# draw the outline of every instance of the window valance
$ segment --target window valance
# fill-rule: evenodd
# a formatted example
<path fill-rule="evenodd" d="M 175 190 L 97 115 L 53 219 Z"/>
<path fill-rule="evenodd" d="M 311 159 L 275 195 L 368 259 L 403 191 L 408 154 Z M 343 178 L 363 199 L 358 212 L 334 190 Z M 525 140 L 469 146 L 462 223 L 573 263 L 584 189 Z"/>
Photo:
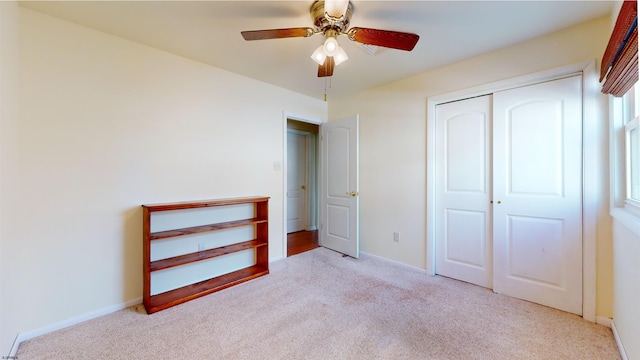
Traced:
<path fill-rule="evenodd" d="M 637 0 L 624 1 L 619 13 L 614 29 L 607 47 L 603 56 L 600 79 L 600 83 L 605 79 L 602 89 L 602 93 L 609 94 L 619 97 L 625 94 L 638 80 L 638 40 L 637 17 Z"/>

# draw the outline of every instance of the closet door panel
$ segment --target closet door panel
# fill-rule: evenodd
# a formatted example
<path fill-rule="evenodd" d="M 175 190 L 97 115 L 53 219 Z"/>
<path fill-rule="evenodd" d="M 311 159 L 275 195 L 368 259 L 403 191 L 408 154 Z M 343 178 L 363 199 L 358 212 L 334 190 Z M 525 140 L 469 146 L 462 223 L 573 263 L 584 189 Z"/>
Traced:
<path fill-rule="evenodd" d="M 493 196 L 494 291 L 578 314 L 582 312 L 582 149 L 582 111 L 581 76 L 567 78 L 500 92 L 494 93 L 493 164 Z"/>
<path fill-rule="evenodd" d="M 492 288 L 492 256 L 490 230 L 491 221 L 490 210 L 490 163 L 491 95 L 436 106 L 436 115 L 436 172 L 437 176 L 436 193 L 436 272 L 441 275 L 458 279 L 488 288 Z"/>

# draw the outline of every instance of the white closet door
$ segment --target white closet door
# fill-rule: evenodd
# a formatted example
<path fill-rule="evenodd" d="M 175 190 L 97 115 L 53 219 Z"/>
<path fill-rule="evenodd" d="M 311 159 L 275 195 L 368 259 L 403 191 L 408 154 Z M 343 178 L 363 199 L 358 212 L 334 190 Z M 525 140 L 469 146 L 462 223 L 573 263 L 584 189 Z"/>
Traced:
<path fill-rule="evenodd" d="M 577 314 L 582 314 L 582 225 L 581 221 L 582 183 L 582 101 L 581 76 L 567 78 L 495 93 L 494 97 L 493 136 L 493 204 L 494 291 Z"/>
<path fill-rule="evenodd" d="M 490 152 L 491 106 L 491 95 L 473 98 L 440 105 L 436 109 L 436 177 L 436 268 L 438 274 L 458 279 L 488 288 L 492 288 L 492 263 L 490 197 L 491 187 L 491 156 Z"/>

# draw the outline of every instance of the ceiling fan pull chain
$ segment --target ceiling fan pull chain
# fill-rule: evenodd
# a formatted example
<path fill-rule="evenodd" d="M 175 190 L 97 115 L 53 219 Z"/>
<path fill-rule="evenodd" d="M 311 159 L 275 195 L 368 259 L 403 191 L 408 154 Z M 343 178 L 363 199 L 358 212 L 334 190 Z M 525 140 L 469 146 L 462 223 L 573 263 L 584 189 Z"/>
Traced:
<path fill-rule="evenodd" d="M 324 100 L 326 103 L 327 99 L 327 80 L 328 80 L 326 76 L 324 80 L 325 84 L 324 85 Z"/>

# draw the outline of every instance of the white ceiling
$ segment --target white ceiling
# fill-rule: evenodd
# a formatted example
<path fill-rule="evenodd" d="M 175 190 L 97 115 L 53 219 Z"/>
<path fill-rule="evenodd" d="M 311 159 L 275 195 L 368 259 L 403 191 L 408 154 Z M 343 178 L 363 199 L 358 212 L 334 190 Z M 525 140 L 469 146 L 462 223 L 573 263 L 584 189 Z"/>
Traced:
<path fill-rule="evenodd" d="M 240 34 L 241 30 L 253 30 L 312 26 L 309 10 L 312 1 L 261 1 L 20 1 L 21 6 L 37 10 L 82 25 L 144 44 L 317 98 L 322 98 L 326 85 L 329 97 L 347 95 L 520 42 L 609 14 L 616 2 L 608 1 L 378 1 L 352 0 L 354 11 L 350 26 L 355 26 L 415 33 L 421 38 L 412 52 L 387 49 L 371 56 L 344 35 L 338 38 L 350 59 L 337 67 L 329 81 L 317 77 L 317 65 L 308 57 L 323 40 L 322 35 L 317 34 L 309 38 L 295 38 L 254 41 L 244 41 Z"/>

